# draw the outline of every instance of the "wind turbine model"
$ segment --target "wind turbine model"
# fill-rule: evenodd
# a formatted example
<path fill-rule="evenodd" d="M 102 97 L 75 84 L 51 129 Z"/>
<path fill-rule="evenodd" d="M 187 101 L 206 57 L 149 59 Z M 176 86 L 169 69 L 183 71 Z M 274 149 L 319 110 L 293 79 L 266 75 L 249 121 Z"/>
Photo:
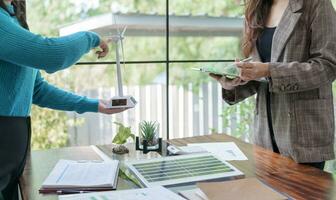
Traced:
<path fill-rule="evenodd" d="M 125 27 L 121 34 L 118 27 L 117 31 L 118 29 L 118 33 L 119 34 L 108 37 L 108 40 L 114 42 L 116 45 L 116 59 L 117 75 L 118 95 L 112 98 L 108 108 L 134 108 L 137 103 L 133 96 L 128 95 L 124 97 L 123 91 L 122 76 L 121 71 L 120 52 L 119 54 L 120 49 L 120 45 L 122 49 L 122 55 L 124 59 L 124 54 L 123 41 L 125 32 L 127 27 Z"/>

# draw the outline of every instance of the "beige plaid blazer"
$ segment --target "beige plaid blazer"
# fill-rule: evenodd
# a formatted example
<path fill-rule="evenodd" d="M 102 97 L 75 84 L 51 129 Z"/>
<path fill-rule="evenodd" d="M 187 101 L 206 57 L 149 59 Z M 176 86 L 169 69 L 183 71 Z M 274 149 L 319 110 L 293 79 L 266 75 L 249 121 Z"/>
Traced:
<path fill-rule="evenodd" d="M 334 159 L 334 113 L 332 89 L 332 84 L 336 75 L 336 15 L 330 0 L 291 0 L 274 34 L 270 67 L 271 76 L 269 80 L 269 89 L 271 93 L 271 107 L 273 127 L 276 141 L 281 154 L 290 157 L 299 163 L 318 162 Z M 251 81 L 247 84 L 237 87 L 232 91 L 223 90 L 223 99 L 230 104 L 235 104 L 257 93 L 254 127 L 254 143 L 268 149 L 272 149 L 272 147 L 267 119 L 266 104 L 266 98 L 267 82 Z M 256 62 L 261 60 L 258 53 L 255 48 L 252 56 Z"/>

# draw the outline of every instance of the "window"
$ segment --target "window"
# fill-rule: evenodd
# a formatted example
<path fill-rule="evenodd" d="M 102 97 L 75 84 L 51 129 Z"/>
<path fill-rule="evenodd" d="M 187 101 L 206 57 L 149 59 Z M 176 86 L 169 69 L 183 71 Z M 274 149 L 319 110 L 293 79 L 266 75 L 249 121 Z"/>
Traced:
<path fill-rule="evenodd" d="M 140 102 L 134 110 L 112 116 L 98 115 L 90 113 L 82 115 L 52 111 L 33 107 L 33 149 L 92 144 L 110 144 L 117 127 L 113 122 L 119 122 L 132 127 L 132 131 L 137 135 L 138 129 L 138 123 L 142 120 L 157 120 L 161 125 L 161 137 L 166 138 L 174 138 L 208 134 L 214 132 L 231 134 L 249 142 L 251 131 L 251 124 L 254 106 L 254 97 L 235 106 L 227 106 L 221 99 L 221 88 L 205 74 L 190 70 L 194 67 L 227 64 L 237 57 L 241 57 L 240 53 L 243 7 L 240 0 L 214 0 L 210 1 L 194 0 L 74 0 L 53 1 L 49 0 L 26 0 L 27 6 L 27 17 L 32 31 L 46 36 L 57 36 L 62 33 L 80 30 L 80 27 L 96 31 L 105 36 L 113 34 L 127 26 L 124 43 L 125 63 L 123 70 L 124 92 L 132 95 Z M 47 80 L 62 88 L 95 98 L 110 98 L 116 94 L 115 67 L 115 46 L 111 46 L 111 53 L 106 59 L 97 60 L 93 52 L 85 56 L 76 66 L 53 75 L 44 74 Z"/>
<path fill-rule="evenodd" d="M 132 95 L 140 102 L 134 110 L 112 116 L 106 116 L 89 113 L 81 115 L 70 113 L 59 113 L 34 107 L 33 112 L 33 118 L 49 117 L 42 120 L 34 120 L 34 131 L 39 133 L 33 142 L 36 148 L 43 148 L 70 145 L 105 144 L 111 142 L 117 127 L 113 122 L 119 122 L 132 127 L 133 132 L 138 133 L 138 125 L 141 120 L 155 120 L 161 124 L 161 137 L 166 138 L 174 138 L 208 134 L 212 132 L 233 132 L 240 128 L 240 132 L 247 130 L 249 125 L 250 115 L 245 120 L 234 113 L 251 108 L 252 102 L 245 103 L 238 107 L 228 108 L 221 99 L 221 91 L 219 85 L 210 79 L 207 75 L 191 70 L 191 68 L 206 65 L 216 65 L 232 61 L 236 57 L 240 57 L 240 46 L 242 26 L 242 7 L 239 1 L 234 0 L 226 1 L 216 0 L 211 3 L 203 1 L 177 0 L 150 0 L 146 1 L 126 0 L 70 0 L 58 2 L 47 0 L 27 0 L 27 12 L 32 31 L 49 36 L 56 36 L 84 30 L 92 30 L 103 36 L 107 36 L 115 34 L 127 27 L 124 42 L 124 51 L 125 67 L 123 67 L 123 79 L 125 93 Z M 109 98 L 116 95 L 115 45 L 111 45 L 111 52 L 108 57 L 98 61 L 93 52 L 83 57 L 76 66 L 54 75 L 44 75 L 51 82 L 60 87 L 94 98 Z M 50 129 L 58 131 L 53 137 L 56 141 L 50 142 L 49 136 L 54 132 Z"/>

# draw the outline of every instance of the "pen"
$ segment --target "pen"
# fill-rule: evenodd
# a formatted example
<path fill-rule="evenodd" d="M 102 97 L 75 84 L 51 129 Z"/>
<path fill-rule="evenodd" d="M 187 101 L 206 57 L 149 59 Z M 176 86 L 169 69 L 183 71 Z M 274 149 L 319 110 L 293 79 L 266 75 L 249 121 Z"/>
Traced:
<path fill-rule="evenodd" d="M 245 62 L 243 63 L 248 62 L 254 59 L 252 57 L 248 57 L 248 58 L 242 60 L 239 62 Z M 227 66 L 228 67 L 236 67 L 236 63 L 234 63 Z M 237 77 L 237 75 L 235 74 L 227 74 L 229 75 L 233 75 L 231 76 Z M 240 69 L 238 69 L 239 71 L 239 77 L 240 75 Z"/>
<path fill-rule="evenodd" d="M 248 58 L 242 60 L 241 62 L 248 62 L 254 59 L 252 57 L 248 57 Z"/>
<path fill-rule="evenodd" d="M 199 71 L 203 72 L 207 72 L 205 69 L 201 68 L 191 68 L 191 70 Z M 252 57 L 248 57 L 248 58 L 242 60 L 239 62 L 248 62 L 254 59 Z M 231 64 L 226 67 L 231 67 L 235 66 L 235 63 Z"/>
<path fill-rule="evenodd" d="M 254 59 L 252 57 L 248 57 L 248 58 L 242 60 L 239 62 L 248 62 Z M 234 63 L 230 65 L 228 66 L 230 67 L 235 66 L 235 63 Z"/>
<path fill-rule="evenodd" d="M 90 193 L 87 191 L 74 190 L 70 189 L 66 189 L 64 190 L 58 190 L 57 189 L 56 194 L 60 195 L 63 194 L 75 194 Z"/>
<path fill-rule="evenodd" d="M 204 72 L 208 72 L 206 71 L 202 68 L 191 68 L 191 70 L 199 71 Z"/>

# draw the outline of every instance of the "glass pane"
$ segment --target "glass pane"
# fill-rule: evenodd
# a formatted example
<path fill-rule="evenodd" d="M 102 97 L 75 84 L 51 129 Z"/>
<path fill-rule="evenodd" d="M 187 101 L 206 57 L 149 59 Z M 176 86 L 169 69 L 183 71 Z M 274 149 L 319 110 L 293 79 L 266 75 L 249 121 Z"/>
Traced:
<path fill-rule="evenodd" d="M 77 114 L 70 112 L 67 113 L 34 107 L 32 115 L 33 119 L 33 149 L 69 146 L 100 144 L 111 144 L 113 138 L 117 132 L 117 126 L 114 122 L 118 122 L 131 127 L 132 133 L 138 136 L 138 125 L 140 121 L 145 120 L 158 121 L 160 124 L 160 136 L 166 139 L 166 103 L 165 66 L 158 64 L 146 64 L 141 65 L 128 65 L 123 69 L 124 95 L 133 95 L 138 102 L 135 108 L 121 114 L 111 115 L 113 116 L 93 113 Z M 49 82 L 63 88 L 88 97 L 103 99 L 109 99 L 117 94 L 116 89 L 116 78 L 115 67 L 110 65 L 96 65 L 92 66 L 76 66 L 70 69 L 50 75 L 43 74 Z"/>
<path fill-rule="evenodd" d="M 209 60 L 213 59 L 220 60 L 231 60 L 237 57 L 241 57 L 241 52 L 240 48 L 241 44 L 241 39 L 243 27 L 243 7 L 239 1 L 235 0 L 230 0 L 224 1 L 220 0 L 208 1 L 199 1 L 179 0 L 170 0 L 170 10 L 173 14 L 170 18 L 170 52 L 172 60 L 200 60 L 198 59 Z"/>
<path fill-rule="evenodd" d="M 60 1 L 44 0 L 27 0 L 27 16 L 31 31 L 40 34 L 47 36 L 53 36 L 66 35 L 80 31 L 93 31 L 98 33 L 105 38 L 109 36 L 118 34 L 118 31 L 122 32 L 123 28 L 127 26 L 124 42 L 125 59 L 133 61 L 138 60 L 144 61 L 147 60 L 164 60 L 166 52 L 165 43 L 165 16 L 161 15 L 165 12 L 165 2 L 160 0 L 152 1 L 124 0 L 64 0 Z M 103 61 L 116 61 L 115 54 L 116 45 L 111 44 L 111 52 L 106 58 L 98 60 L 94 51 L 85 56 L 81 60 L 82 62 Z"/>
<path fill-rule="evenodd" d="M 189 63 L 187 64 L 172 64 L 170 74 L 169 98 L 170 108 L 169 112 L 170 116 L 170 138 L 178 138 L 189 137 L 214 133 L 225 133 L 240 138 L 245 141 L 250 141 L 250 139 L 252 128 L 252 121 L 255 101 L 253 97 L 241 103 L 234 106 L 229 106 L 222 100 L 221 87 L 218 83 L 210 78 L 207 74 L 192 70 L 193 67 L 206 66 L 211 66 L 215 64 L 223 64 L 221 63 Z"/>

